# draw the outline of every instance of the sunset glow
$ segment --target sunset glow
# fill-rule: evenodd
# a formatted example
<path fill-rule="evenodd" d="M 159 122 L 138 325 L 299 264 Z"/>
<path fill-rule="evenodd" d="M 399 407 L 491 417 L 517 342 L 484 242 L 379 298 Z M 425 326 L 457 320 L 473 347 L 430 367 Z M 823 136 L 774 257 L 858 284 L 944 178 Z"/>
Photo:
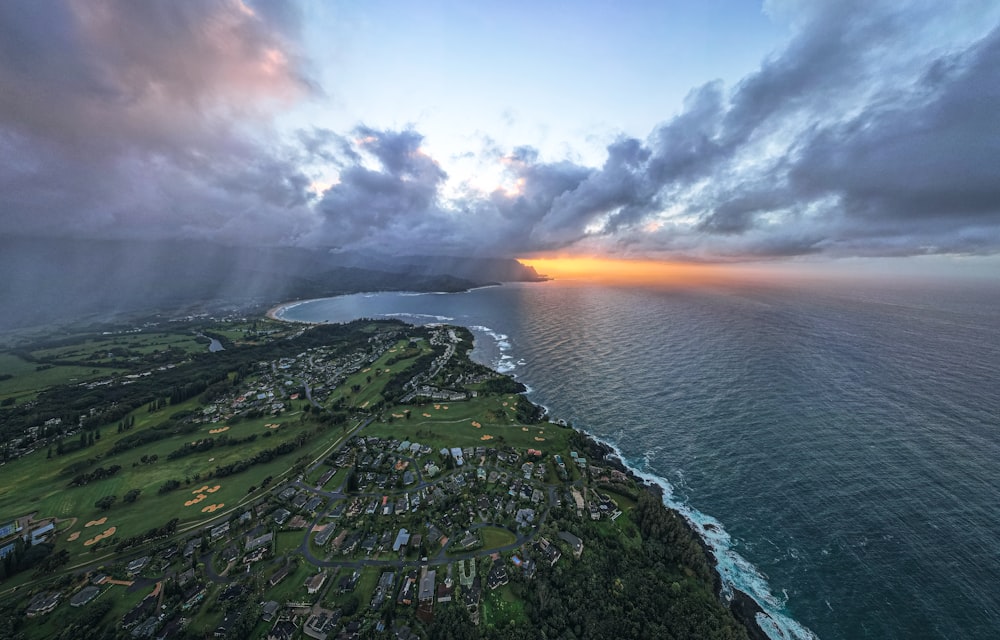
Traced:
<path fill-rule="evenodd" d="M 560 280 L 582 280 L 596 282 L 620 284 L 692 284 L 727 279 L 734 275 L 734 271 L 726 266 L 650 260 L 633 260 L 591 256 L 582 257 L 532 258 L 519 259 L 523 264 L 533 267 L 539 274 Z"/>

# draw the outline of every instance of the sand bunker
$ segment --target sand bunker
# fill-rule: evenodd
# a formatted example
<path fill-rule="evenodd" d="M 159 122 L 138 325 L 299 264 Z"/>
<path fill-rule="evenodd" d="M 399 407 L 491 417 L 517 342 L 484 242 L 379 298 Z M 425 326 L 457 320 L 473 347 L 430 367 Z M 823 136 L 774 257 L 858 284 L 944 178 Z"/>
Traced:
<path fill-rule="evenodd" d="M 206 512 L 211 513 L 215 511 L 224 507 L 224 503 L 220 503 L 218 504 L 212 504 L 205 507 L 201 510 L 204 514 Z"/>
<path fill-rule="evenodd" d="M 222 485 L 215 485 L 215 486 L 211 488 L 207 488 L 205 491 L 208 493 L 214 493 L 220 489 Z"/>
<path fill-rule="evenodd" d="M 442 405 L 442 409 L 444 410 L 448 410 L 449 407 L 446 405 Z"/>
<path fill-rule="evenodd" d="M 535 438 L 534 436 L 534 440 L 538 442 L 544 442 L 545 440 L 545 438 L 536 436 Z"/>
<path fill-rule="evenodd" d="M 76 541 L 79 537 L 80 536 L 80 532 L 73 532 L 67 539 L 67 541 L 70 542 Z"/>
<path fill-rule="evenodd" d="M 231 428 L 228 426 L 212 429 L 209 430 L 209 433 L 214 435 L 215 434 L 222 433 L 229 430 Z"/>
<path fill-rule="evenodd" d="M 360 408 L 365 408 L 369 405 L 369 401 L 365 401 L 361 406 L 360 404 Z"/>
<path fill-rule="evenodd" d="M 107 521 L 107 517 L 103 517 L 99 519 L 91 521 L 85 524 L 85 528 L 93 526 L 99 526 L 105 524 Z"/>
<path fill-rule="evenodd" d="M 116 527 L 112 526 L 104 531 L 104 532 L 94 537 L 89 539 L 84 542 L 84 546 L 90 546 L 103 539 L 110 537 L 116 533 Z"/>
<path fill-rule="evenodd" d="M 506 407 L 508 406 L 508 402 L 504 402 L 503 401 L 502 406 Z"/>
<path fill-rule="evenodd" d="M 204 485 L 200 488 L 196 489 L 191 492 L 193 494 L 199 494 L 204 492 L 208 490 L 210 486 L 206 485 Z"/>
<path fill-rule="evenodd" d="M 427 413 L 423 413 L 422 416 L 426 418 L 431 418 L 432 416 L 431 414 Z"/>
<path fill-rule="evenodd" d="M 391 414 L 394 419 L 403 419 L 405 418 L 405 414 L 398 414 L 394 413 L 392 414 Z"/>
<path fill-rule="evenodd" d="M 526 432 L 530 430 L 526 427 L 522 427 L 522 431 Z"/>
<path fill-rule="evenodd" d="M 191 500 L 185 501 L 184 506 L 186 507 L 195 505 L 201 502 L 207 498 L 207 495 L 203 493 L 199 493 L 195 498 Z"/>
<path fill-rule="evenodd" d="M 481 438 L 481 440 L 486 441 L 494 439 L 494 436 L 489 434 L 484 434 Z"/>
<path fill-rule="evenodd" d="M 439 410 L 441 409 L 441 405 L 439 404 L 435 404 L 434 407 L 435 410 Z"/>
<path fill-rule="evenodd" d="M 276 429 L 280 427 L 282 425 L 278 424 L 265 424 L 266 428 L 271 429 Z"/>
<path fill-rule="evenodd" d="M 370 367 L 369 367 L 362 370 L 362 373 L 366 373 L 372 370 L 371 369 Z"/>

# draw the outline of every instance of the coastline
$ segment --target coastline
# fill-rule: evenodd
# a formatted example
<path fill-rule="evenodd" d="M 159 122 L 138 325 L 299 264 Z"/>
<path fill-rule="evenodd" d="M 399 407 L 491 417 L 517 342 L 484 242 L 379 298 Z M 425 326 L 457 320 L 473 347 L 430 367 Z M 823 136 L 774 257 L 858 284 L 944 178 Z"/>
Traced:
<path fill-rule="evenodd" d="M 780 621 L 773 615 L 765 610 L 755 597 L 734 584 L 731 580 L 724 580 L 715 548 L 702 529 L 713 526 L 700 527 L 685 511 L 667 503 L 667 496 L 672 494 L 672 488 L 665 479 L 630 466 L 618 447 L 576 426 L 569 426 L 592 446 L 603 453 L 603 461 L 628 475 L 643 489 L 659 497 L 663 508 L 680 517 L 688 531 L 701 547 L 709 560 L 713 576 L 713 585 L 716 597 L 745 629 L 750 640 L 776 640 L 788 638 L 817 638 L 809 630 L 792 620 Z M 278 304 L 272 307 L 265 314 L 274 321 L 311 325 L 324 323 L 292 320 L 281 317 L 280 312 L 311 300 L 300 300 Z M 529 386 L 520 394 L 526 397 L 532 391 Z M 549 417 L 549 408 L 532 402 L 541 408 Z M 774 629 L 774 635 L 769 634 L 764 627 Z"/>

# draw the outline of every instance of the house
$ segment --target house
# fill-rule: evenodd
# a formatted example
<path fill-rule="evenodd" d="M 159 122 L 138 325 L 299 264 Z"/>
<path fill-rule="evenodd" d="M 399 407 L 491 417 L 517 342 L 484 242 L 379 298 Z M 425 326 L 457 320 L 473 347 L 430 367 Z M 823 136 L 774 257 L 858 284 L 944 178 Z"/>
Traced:
<path fill-rule="evenodd" d="M 406 546 L 409 543 L 410 535 L 406 528 L 401 528 L 393 544 L 393 552 L 399 552 L 401 548 Z"/>
<path fill-rule="evenodd" d="M 416 571 L 404 576 L 397 600 L 398 604 L 410 606 L 413 602 L 416 580 Z"/>
<path fill-rule="evenodd" d="M 51 522 L 43 526 L 32 531 L 30 535 L 31 545 L 34 546 L 45 540 L 49 534 L 56 530 L 55 524 Z M 23 538 L 27 539 L 28 535 Z"/>
<path fill-rule="evenodd" d="M 239 557 L 240 553 L 238 546 L 234 545 L 228 546 L 220 552 L 219 557 L 224 563 L 228 563 L 234 561 Z"/>
<path fill-rule="evenodd" d="M 356 587 L 361 575 L 358 570 L 354 570 L 349 574 L 342 576 L 338 582 L 338 589 L 341 594 L 351 592 L 353 592 Z"/>
<path fill-rule="evenodd" d="M 319 640 L 326 640 L 334 631 L 338 625 L 341 618 L 340 609 L 332 612 L 324 611 L 310 616 L 307 621 L 303 629 L 304 633 L 309 637 Z"/>
<path fill-rule="evenodd" d="M 325 571 L 321 571 L 320 573 L 305 580 L 304 585 L 310 595 L 317 593 L 322 587 L 325 582 L 327 576 Z"/>
<path fill-rule="evenodd" d="M 449 586 L 447 582 L 437 585 L 437 603 L 451 602 L 454 591 L 454 585 Z"/>
<path fill-rule="evenodd" d="M 423 567 L 421 574 L 418 593 L 418 602 L 431 601 L 434 599 L 434 591 L 435 587 L 436 571 Z"/>
<path fill-rule="evenodd" d="M 202 537 L 197 537 L 190 539 L 187 543 L 183 554 L 185 558 L 189 558 L 193 555 L 195 550 L 199 548 L 202 542 Z"/>
<path fill-rule="evenodd" d="M 269 532 L 256 538 L 247 537 L 245 543 L 245 550 L 249 552 L 270 544 L 273 538 L 273 533 Z"/>
<path fill-rule="evenodd" d="M 27 617 L 36 617 L 50 613 L 58 605 L 61 595 L 57 592 L 46 591 L 38 594 L 31 600 L 26 611 Z"/>
<path fill-rule="evenodd" d="M 528 508 L 518 509 L 515 519 L 519 527 L 520 526 L 527 526 L 533 523 L 535 516 L 535 510 Z"/>
<path fill-rule="evenodd" d="M 216 637 L 225 637 L 235 624 L 237 617 L 235 614 L 228 614 L 220 622 L 213 634 Z"/>
<path fill-rule="evenodd" d="M 244 585 L 238 584 L 234 584 L 225 588 L 218 597 L 218 601 L 222 603 L 231 601 L 242 595 L 245 591 Z"/>
<path fill-rule="evenodd" d="M 183 611 L 189 610 L 202 601 L 207 593 L 207 590 L 199 584 L 196 584 L 184 591 L 183 596 L 184 601 L 180 609 Z"/>
<path fill-rule="evenodd" d="M 479 625 L 479 610 L 478 606 L 481 598 L 482 588 L 480 577 L 476 577 L 470 587 L 463 589 L 462 593 L 463 597 L 463 601 L 467 608 L 475 625 Z"/>
<path fill-rule="evenodd" d="M 378 541 L 378 536 L 374 533 L 365 538 L 361 545 L 362 550 L 368 554 L 372 553 Z"/>
<path fill-rule="evenodd" d="M 100 589 L 95 586 L 87 586 L 74 595 L 70 600 L 70 605 L 73 607 L 79 607 L 88 603 L 96 597 L 100 593 Z"/>
<path fill-rule="evenodd" d="M 509 583 L 509 578 L 506 569 L 502 560 L 498 559 L 494 563 L 493 567 L 490 572 L 487 578 L 487 587 L 493 590 Z"/>
<path fill-rule="evenodd" d="M 536 548 L 551 566 L 555 564 L 561 557 L 561 552 L 544 537 L 540 537 L 535 544 Z"/>
<path fill-rule="evenodd" d="M 568 531 L 560 531 L 558 535 L 560 539 L 568 543 L 572 549 L 575 558 L 579 559 L 582 553 L 583 547 L 583 543 L 581 539 Z"/>
<path fill-rule="evenodd" d="M 281 509 L 276 510 L 273 517 L 274 522 L 280 526 L 284 524 L 292 513 L 288 510 L 283 508 L 279 508 Z"/>
<path fill-rule="evenodd" d="M 289 565 L 284 565 L 277 571 L 272 575 L 268 582 L 271 587 L 275 586 L 283 580 L 288 575 L 289 571 Z"/>
<path fill-rule="evenodd" d="M 228 521 L 211 529 L 210 534 L 210 538 L 213 542 L 225 535 L 229 532 L 230 527 L 230 523 Z"/>
<path fill-rule="evenodd" d="M 142 571 L 142 570 L 150 560 L 149 556 L 145 556 L 134 560 L 129 563 L 126 568 L 128 575 L 132 576 L 137 574 Z"/>
<path fill-rule="evenodd" d="M 315 543 L 320 546 L 325 546 L 337 528 L 333 524 L 328 524 L 319 532 L 315 535 Z"/>
<path fill-rule="evenodd" d="M 266 601 L 261 608 L 261 617 L 266 622 L 272 621 L 275 617 L 280 609 L 279 603 L 275 601 Z"/>
<path fill-rule="evenodd" d="M 434 589 L 436 572 L 423 567 L 422 569 L 418 592 L 418 601 L 417 618 L 426 624 L 433 623 Z"/>
<path fill-rule="evenodd" d="M 296 635 L 297 629 L 293 622 L 285 620 L 277 622 L 267 636 L 267 640 L 290 640 Z"/>
<path fill-rule="evenodd" d="M 371 604 L 372 609 L 378 609 L 385 601 L 391 590 L 394 580 L 394 572 L 390 571 L 384 571 L 381 575 L 375 589 Z"/>

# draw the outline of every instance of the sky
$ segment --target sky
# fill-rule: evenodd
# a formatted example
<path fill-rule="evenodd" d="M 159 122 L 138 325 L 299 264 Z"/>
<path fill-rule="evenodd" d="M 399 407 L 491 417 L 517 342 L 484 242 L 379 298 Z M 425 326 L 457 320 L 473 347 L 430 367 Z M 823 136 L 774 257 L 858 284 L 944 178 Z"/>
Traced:
<path fill-rule="evenodd" d="M 112 238 L 194 238 L 247 246 L 299 246 L 399 253 L 629 260 L 712 265 L 873 265 L 902 271 L 950 268 L 991 275 L 1000 269 L 1000 0 L 768 0 L 508 2 L 392 1 L 267 2 L 248 0 L 11 0 L 0 4 L 0 234 L 7 237 Z"/>

